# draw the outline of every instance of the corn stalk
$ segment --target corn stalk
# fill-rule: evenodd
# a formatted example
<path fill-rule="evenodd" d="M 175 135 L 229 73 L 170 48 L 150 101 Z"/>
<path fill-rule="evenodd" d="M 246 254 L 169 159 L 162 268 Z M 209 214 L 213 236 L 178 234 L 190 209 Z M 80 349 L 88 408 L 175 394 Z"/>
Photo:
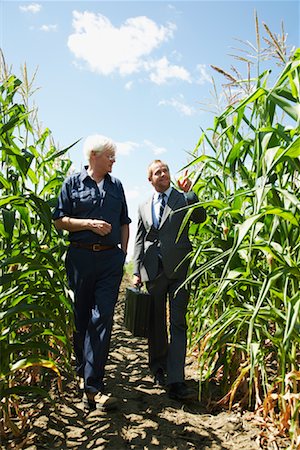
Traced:
<path fill-rule="evenodd" d="M 26 419 L 18 414 L 20 402 L 23 396 L 49 395 L 43 384 L 43 377 L 50 371 L 57 375 L 60 388 L 62 369 L 69 368 L 70 354 L 69 336 L 72 329 L 72 304 L 65 278 L 63 268 L 64 246 L 60 237 L 52 226 L 51 209 L 64 178 L 72 163 L 64 156 L 68 149 L 60 150 L 56 149 L 48 129 L 42 131 L 37 128 L 28 104 L 24 99 L 24 84 L 15 76 L 7 71 L 2 61 L 2 80 L 0 88 L 0 143 L 1 147 L 0 200 L 0 333 L 0 437 L 4 437 L 10 432 L 18 436 L 26 424 Z M 19 417 L 19 426 L 15 425 L 14 417 Z"/>
<path fill-rule="evenodd" d="M 275 392 L 277 396 L 276 406 L 280 412 L 276 417 L 285 433 L 291 430 L 292 442 L 299 442 L 299 365 L 300 323 L 299 312 L 300 302 L 299 285 L 300 237 L 299 233 L 300 211 L 300 127 L 300 48 L 285 64 L 277 79 L 270 87 L 270 72 L 266 71 L 259 75 L 248 95 L 231 104 L 215 119 L 213 128 L 203 131 L 188 167 L 194 171 L 194 187 L 201 199 L 200 205 L 207 209 L 208 218 L 205 224 L 192 227 L 191 232 L 194 242 L 189 281 L 194 292 L 188 315 L 190 347 L 198 349 L 201 381 L 219 382 L 222 389 L 221 404 L 233 405 L 234 400 L 257 410 L 263 410 L 266 398 Z"/>

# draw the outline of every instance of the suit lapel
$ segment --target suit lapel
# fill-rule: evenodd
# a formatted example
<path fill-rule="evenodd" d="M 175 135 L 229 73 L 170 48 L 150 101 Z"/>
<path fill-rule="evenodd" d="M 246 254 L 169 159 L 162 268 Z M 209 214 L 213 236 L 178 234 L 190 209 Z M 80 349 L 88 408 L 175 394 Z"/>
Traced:
<path fill-rule="evenodd" d="M 144 213 L 146 222 L 148 223 L 150 227 L 153 225 L 152 210 L 152 197 L 149 199 L 148 199 L 144 205 Z"/>
<path fill-rule="evenodd" d="M 159 228 L 161 228 L 164 223 L 172 211 L 176 210 L 177 208 L 177 204 L 180 199 L 181 194 L 175 189 L 173 187 L 169 197 L 169 198 L 164 210 L 160 226 Z"/>

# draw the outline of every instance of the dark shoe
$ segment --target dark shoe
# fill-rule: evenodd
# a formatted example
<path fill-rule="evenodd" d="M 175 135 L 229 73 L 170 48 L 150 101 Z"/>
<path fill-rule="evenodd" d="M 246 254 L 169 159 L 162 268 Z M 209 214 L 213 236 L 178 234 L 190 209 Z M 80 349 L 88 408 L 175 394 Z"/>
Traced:
<path fill-rule="evenodd" d="M 197 392 L 194 390 L 188 387 L 187 386 L 184 382 L 176 382 L 178 383 L 173 383 L 169 385 L 169 389 L 168 394 L 169 398 L 179 401 L 185 402 L 197 400 Z"/>
<path fill-rule="evenodd" d="M 104 411 L 110 411 L 118 408 L 118 400 L 114 397 L 109 395 L 105 395 L 100 392 L 97 393 L 84 393 L 83 398 L 83 403 L 85 408 L 87 409 L 94 410 L 96 409 Z"/>
<path fill-rule="evenodd" d="M 162 369 L 158 369 L 155 374 L 154 377 L 154 386 L 159 387 L 163 387 L 167 384 L 166 383 L 165 375 Z"/>

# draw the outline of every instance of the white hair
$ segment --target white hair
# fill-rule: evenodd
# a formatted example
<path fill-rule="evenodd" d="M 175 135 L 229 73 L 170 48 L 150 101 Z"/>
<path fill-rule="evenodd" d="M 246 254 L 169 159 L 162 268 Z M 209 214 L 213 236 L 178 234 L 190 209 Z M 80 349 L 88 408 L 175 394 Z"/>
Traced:
<path fill-rule="evenodd" d="M 116 151 L 116 144 L 109 138 L 105 136 L 99 135 L 91 135 L 86 138 L 83 145 L 83 150 L 85 157 L 89 160 L 91 152 L 93 151 L 101 153 L 102 152 L 107 150 Z"/>

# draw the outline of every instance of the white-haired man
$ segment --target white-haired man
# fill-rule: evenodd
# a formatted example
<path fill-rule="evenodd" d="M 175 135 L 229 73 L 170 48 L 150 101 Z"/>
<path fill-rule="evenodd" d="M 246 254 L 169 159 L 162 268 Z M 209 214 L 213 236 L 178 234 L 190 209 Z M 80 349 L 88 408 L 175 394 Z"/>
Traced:
<path fill-rule="evenodd" d="M 78 173 L 72 174 L 63 184 L 53 216 L 57 230 L 68 230 L 70 244 L 66 257 L 66 269 L 69 284 L 74 293 L 74 306 L 75 328 L 73 343 L 76 360 L 76 369 L 78 377 L 84 380 L 84 393 L 83 400 L 86 407 L 107 410 L 117 407 L 117 399 L 104 393 L 104 377 L 105 365 L 108 357 L 114 310 L 122 277 L 129 236 L 129 226 L 130 220 L 123 188 L 121 182 L 110 175 L 115 160 L 116 144 L 102 135 L 92 135 L 85 140 L 84 152 L 89 164 Z"/>

